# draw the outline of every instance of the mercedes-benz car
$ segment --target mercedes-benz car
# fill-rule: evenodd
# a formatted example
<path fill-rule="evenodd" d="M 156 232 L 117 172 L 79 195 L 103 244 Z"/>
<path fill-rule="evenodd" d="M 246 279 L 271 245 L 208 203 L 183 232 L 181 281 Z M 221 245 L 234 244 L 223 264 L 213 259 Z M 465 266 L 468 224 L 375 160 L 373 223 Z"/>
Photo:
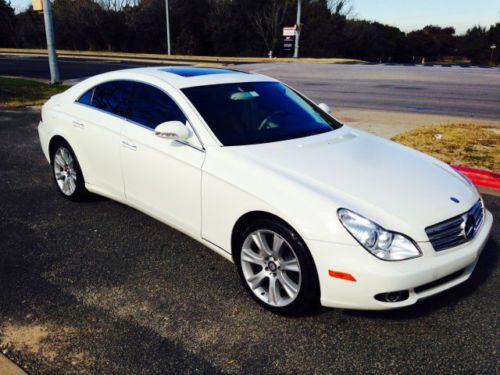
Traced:
<path fill-rule="evenodd" d="M 292 88 L 270 77 L 223 68 L 153 67 L 110 72 L 87 79 L 50 99 L 42 108 L 42 119 L 38 128 L 42 149 L 52 168 L 55 185 L 64 198 L 81 201 L 90 192 L 107 197 L 135 208 L 190 236 L 235 264 L 244 288 L 254 300 L 267 309 L 285 315 L 303 314 L 320 304 L 329 307 L 378 310 L 406 306 L 455 286 L 469 278 L 488 239 L 493 220 L 475 186 L 465 177 L 446 164 L 414 150 L 347 126 L 334 118 L 326 104 L 317 104 Z"/>

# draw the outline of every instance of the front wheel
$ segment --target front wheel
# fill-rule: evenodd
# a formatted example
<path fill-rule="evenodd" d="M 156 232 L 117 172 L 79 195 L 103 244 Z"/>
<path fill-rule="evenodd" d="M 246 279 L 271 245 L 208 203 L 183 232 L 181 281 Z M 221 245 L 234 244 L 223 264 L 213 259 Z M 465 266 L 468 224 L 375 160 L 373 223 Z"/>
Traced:
<path fill-rule="evenodd" d="M 277 220 L 265 218 L 257 221 L 246 227 L 239 239 L 235 253 L 235 260 L 241 280 L 246 290 L 260 305 L 273 312 L 284 315 L 300 315 L 306 313 L 319 303 L 319 285 L 317 273 L 313 260 L 306 245 L 297 233 L 287 225 Z"/>
<path fill-rule="evenodd" d="M 73 151 L 67 142 L 60 140 L 55 146 L 51 158 L 54 179 L 58 190 L 65 198 L 74 201 L 79 201 L 84 199 L 87 193 L 83 176 L 77 159 Z"/>

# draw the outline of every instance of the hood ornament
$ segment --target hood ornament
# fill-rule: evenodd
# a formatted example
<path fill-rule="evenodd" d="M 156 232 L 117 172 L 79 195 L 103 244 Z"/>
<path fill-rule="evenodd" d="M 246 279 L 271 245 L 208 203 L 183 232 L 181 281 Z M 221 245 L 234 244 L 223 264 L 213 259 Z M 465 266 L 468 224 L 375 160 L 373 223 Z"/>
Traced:
<path fill-rule="evenodd" d="M 450 200 L 454 202 L 455 203 L 460 203 L 460 200 L 458 198 L 454 197 L 450 197 Z"/>

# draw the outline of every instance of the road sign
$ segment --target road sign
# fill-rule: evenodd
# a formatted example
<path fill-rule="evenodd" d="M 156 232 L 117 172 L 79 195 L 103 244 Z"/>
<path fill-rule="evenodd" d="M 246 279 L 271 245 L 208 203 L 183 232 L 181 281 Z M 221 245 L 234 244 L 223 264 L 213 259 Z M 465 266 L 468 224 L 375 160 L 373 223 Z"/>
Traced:
<path fill-rule="evenodd" d="M 283 49 L 286 51 L 292 51 L 294 47 L 296 35 L 296 27 L 294 26 L 285 26 L 287 27 L 283 27 Z"/>
<path fill-rule="evenodd" d="M 295 35 L 295 27 L 293 26 L 289 27 L 283 27 L 283 37 L 294 37 Z"/>

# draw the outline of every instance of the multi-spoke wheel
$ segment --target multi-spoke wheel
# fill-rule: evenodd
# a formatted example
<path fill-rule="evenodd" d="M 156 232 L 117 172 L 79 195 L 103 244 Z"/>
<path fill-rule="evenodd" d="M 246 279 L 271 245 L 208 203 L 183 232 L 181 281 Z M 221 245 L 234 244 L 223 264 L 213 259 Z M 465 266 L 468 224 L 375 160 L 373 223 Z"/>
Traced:
<path fill-rule="evenodd" d="M 318 301 L 319 289 L 316 270 L 311 256 L 305 244 L 295 232 L 282 222 L 268 218 L 263 218 L 251 224 L 243 231 L 234 253 L 240 275 L 246 289 L 261 305 L 274 312 L 289 315 L 304 313 Z"/>
<path fill-rule="evenodd" d="M 70 146 L 65 141 L 60 141 L 54 146 L 51 158 L 53 170 L 53 175 L 58 189 L 65 198 L 72 200 L 79 200 L 84 196 L 86 192 L 82 173 L 77 160 Z"/>
<path fill-rule="evenodd" d="M 60 146 L 56 151 L 54 157 L 54 161 L 53 165 L 55 178 L 59 188 L 62 193 L 68 196 L 72 195 L 76 191 L 77 174 L 75 168 L 75 163 L 73 159 L 69 150 L 63 146 Z"/>
<path fill-rule="evenodd" d="M 254 232 L 247 236 L 241 250 L 241 263 L 243 274 L 247 283 L 257 297 L 269 305 L 278 307 L 287 305 L 295 300 L 300 289 L 301 279 L 301 272 L 298 259 L 292 248 L 284 238 L 277 233 L 270 230 L 262 229 Z"/>

